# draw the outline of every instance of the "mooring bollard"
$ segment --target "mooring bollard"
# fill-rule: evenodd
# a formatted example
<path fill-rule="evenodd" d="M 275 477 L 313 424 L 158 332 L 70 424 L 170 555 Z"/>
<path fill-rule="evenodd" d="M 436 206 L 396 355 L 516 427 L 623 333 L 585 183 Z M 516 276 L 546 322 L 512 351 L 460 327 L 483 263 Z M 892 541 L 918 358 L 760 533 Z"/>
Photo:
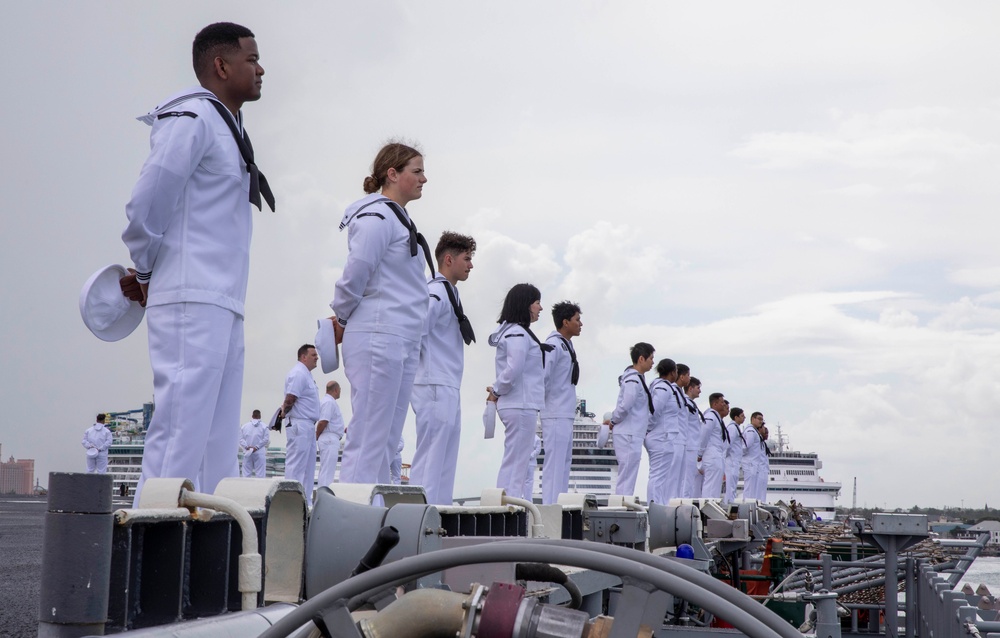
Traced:
<path fill-rule="evenodd" d="M 69 638 L 88 635 L 103 635 L 108 606 L 113 524 L 112 503 L 112 479 L 110 475 L 54 472 L 49 474 L 49 489 L 43 536 L 42 565 L 38 638 Z"/>

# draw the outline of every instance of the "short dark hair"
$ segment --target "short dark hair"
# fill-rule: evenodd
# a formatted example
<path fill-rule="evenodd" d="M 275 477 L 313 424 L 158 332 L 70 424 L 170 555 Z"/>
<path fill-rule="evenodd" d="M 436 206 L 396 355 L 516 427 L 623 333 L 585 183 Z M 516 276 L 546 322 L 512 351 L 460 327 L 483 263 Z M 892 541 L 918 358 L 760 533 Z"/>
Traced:
<path fill-rule="evenodd" d="M 700 387 L 702 383 L 698 378 L 692 376 L 689 381 L 688 388 L 696 387 Z"/>
<path fill-rule="evenodd" d="M 106 418 L 106 417 L 105 413 L 100 413 L 96 415 L 96 421 L 100 423 L 104 423 Z"/>
<path fill-rule="evenodd" d="M 743 414 L 744 414 L 744 410 L 738 407 L 734 407 L 730 409 L 730 417 L 734 419 L 739 416 Z"/>
<path fill-rule="evenodd" d="M 529 283 L 520 283 L 512 287 L 507 294 L 497 323 L 509 322 L 527 327 L 531 322 L 530 308 L 533 303 L 540 300 L 541 296 L 540 291 L 533 285 Z"/>
<path fill-rule="evenodd" d="M 304 344 L 300 346 L 297 352 L 297 360 L 302 358 L 310 349 L 314 349 L 316 347 L 311 344 Z"/>
<path fill-rule="evenodd" d="M 210 69 L 212 61 L 222 51 L 228 52 L 240 49 L 240 38 L 256 36 L 247 28 L 237 24 L 228 22 L 220 22 L 208 25 L 198 32 L 192 46 L 192 62 L 196 76 L 200 78 Z"/>
<path fill-rule="evenodd" d="M 677 370 L 678 376 L 682 376 L 686 374 L 690 374 L 690 368 L 686 364 L 678 363 L 677 366 Z"/>
<path fill-rule="evenodd" d="M 762 413 L 758 411 L 752 412 L 751 419 L 759 417 L 763 417 Z"/>
<path fill-rule="evenodd" d="M 561 301 L 553 305 L 552 310 L 552 315 L 556 330 L 561 329 L 565 320 L 570 320 L 578 313 L 582 312 L 578 304 L 567 301 Z"/>
<path fill-rule="evenodd" d="M 476 247 L 476 242 L 472 237 L 449 231 L 444 231 L 441 236 L 435 250 L 435 258 L 439 265 L 445 254 L 451 253 L 455 256 L 467 252 L 471 255 L 475 253 Z"/>
<path fill-rule="evenodd" d="M 656 372 L 660 377 L 664 377 L 676 371 L 677 370 L 677 366 L 674 361 L 668 358 L 666 358 L 659 361 L 656 367 Z"/>
<path fill-rule="evenodd" d="M 655 349 L 651 344 L 644 342 L 637 342 L 630 350 L 631 361 L 634 364 L 638 362 L 639 358 L 649 358 L 654 354 Z"/>
<path fill-rule="evenodd" d="M 258 409 L 254 409 L 252 412 L 252 417 L 255 418 L 260 418 L 261 416 L 261 411 Z"/>
<path fill-rule="evenodd" d="M 716 392 L 709 395 L 709 402 L 710 406 L 715 403 L 722 398 L 724 401 L 724 397 L 723 393 Z"/>

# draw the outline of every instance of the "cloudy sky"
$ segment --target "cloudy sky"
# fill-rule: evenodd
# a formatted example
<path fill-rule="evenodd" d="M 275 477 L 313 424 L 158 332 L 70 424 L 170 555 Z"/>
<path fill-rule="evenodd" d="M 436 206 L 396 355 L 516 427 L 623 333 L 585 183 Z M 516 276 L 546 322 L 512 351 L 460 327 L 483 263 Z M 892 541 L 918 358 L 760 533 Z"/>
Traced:
<path fill-rule="evenodd" d="M 0 120 L 4 216 L 0 244 L 3 301 L 1 454 L 36 459 L 36 475 L 85 468 L 80 438 L 96 412 L 131 409 L 152 398 L 145 325 L 120 343 L 103 343 L 88 333 L 77 312 L 80 286 L 97 267 L 129 261 L 120 239 L 126 202 L 148 148 L 148 128 L 134 119 L 180 88 L 194 84 L 189 44 L 202 25 L 223 19 L 255 30 L 265 70 L 263 99 L 244 110 L 259 160 L 276 193 L 279 213 L 257 213 L 246 321 L 247 367 L 242 411 L 276 408 L 297 347 L 315 336 L 315 319 L 325 315 L 346 256 L 346 236 L 336 229 L 344 207 L 362 195 L 361 183 L 379 146 L 392 137 L 420 143 L 430 180 L 410 211 L 428 238 L 447 228 L 474 235 L 479 245 L 472 277 L 460 288 L 481 340 L 467 351 L 463 399 L 465 425 L 457 493 L 474 494 L 494 482 L 503 440 L 481 440 L 482 389 L 492 380 L 493 352 L 485 343 L 507 288 L 523 280 L 540 286 L 545 308 L 564 297 L 581 303 L 585 327 L 577 346 L 583 370 L 578 392 L 598 414 L 612 408 L 630 344 L 649 340 L 661 355 L 689 364 L 708 392 L 723 391 L 734 404 L 778 422 L 794 448 L 821 453 L 825 478 L 845 484 L 839 505 L 851 505 L 851 482 L 857 477 L 859 506 L 999 506 L 996 424 L 1000 415 L 1000 263 L 997 255 L 1000 152 L 999 5 L 987 2 L 941 3 L 389 2 L 288 3 L 179 1 L 168 3 L 6 3 L 0 35 L 6 77 Z M 410 418 L 404 459 L 409 461 L 415 436 Z M 551 325 L 544 312 L 536 332 L 547 335 Z"/>

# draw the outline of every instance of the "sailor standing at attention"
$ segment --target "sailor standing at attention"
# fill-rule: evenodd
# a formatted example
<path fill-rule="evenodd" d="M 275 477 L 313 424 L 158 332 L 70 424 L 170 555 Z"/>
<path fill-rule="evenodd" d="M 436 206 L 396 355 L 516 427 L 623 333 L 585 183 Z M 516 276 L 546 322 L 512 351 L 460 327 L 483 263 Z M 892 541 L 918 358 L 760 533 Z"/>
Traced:
<path fill-rule="evenodd" d="M 544 369 L 546 352 L 552 350 L 552 346 L 541 343 L 530 329 L 529 325 L 537 320 L 542 309 L 539 290 L 531 284 L 524 283 L 513 286 L 507 293 L 498 321 L 500 326 L 489 338 L 489 345 L 496 348 L 495 361 L 496 380 L 488 388 L 487 400 L 496 402 L 498 415 L 505 428 L 504 451 L 497 479 L 497 487 L 505 489 L 507 495 L 518 498 L 531 498 L 530 494 L 524 494 L 539 411 L 544 407 Z"/>
<path fill-rule="evenodd" d="M 348 206 L 339 228 L 348 228 L 348 256 L 331 305 L 336 317 L 334 329 L 342 348 L 344 371 L 351 385 L 352 416 L 342 457 L 340 479 L 343 483 L 390 483 L 390 464 L 395 458 L 410 400 L 427 313 L 427 282 L 423 268 L 430 263 L 429 249 L 405 207 L 422 196 L 422 189 L 426 181 L 423 158 L 417 149 L 398 143 L 386 144 L 373 161 L 372 174 L 364 179 L 365 197 Z"/>
<path fill-rule="evenodd" d="M 112 435 L 105 425 L 105 414 L 101 413 L 96 416 L 96 422 L 86 430 L 82 440 L 82 445 L 87 451 L 87 472 L 103 474 L 107 473 L 108 459 L 108 451 L 112 443 Z"/>
<path fill-rule="evenodd" d="M 761 444 L 762 454 L 758 459 L 759 466 L 758 473 L 758 481 L 756 493 L 758 501 L 767 503 L 767 492 L 770 474 L 770 470 L 769 459 L 771 455 L 771 451 L 767 443 L 769 436 L 769 432 L 762 415 L 761 417 L 761 424 L 758 430 L 761 438 Z"/>
<path fill-rule="evenodd" d="M 320 458 L 320 468 L 318 478 L 318 486 L 328 486 L 334 482 L 341 441 L 345 430 L 345 425 L 341 411 L 337 402 L 341 395 L 341 388 L 339 383 L 334 380 L 327 383 L 325 393 L 320 400 L 319 420 L 316 425 L 316 434 L 317 446 Z"/>
<path fill-rule="evenodd" d="M 697 459 L 702 428 L 705 422 L 704 416 L 694 401 L 701 395 L 701 382 L 698 378 L 691 376 L 685 391 L 685 406 L 688 412 L 687 418 L 684 469 L 683 467 L 684 482 L 682 498 L 695 498 L 700 497 L 703 483 L 703 475 L 698 468 Z"/>
<path fill-rule="evenodd" d="M 676 381 L 670 382 L 670 387 L 676 397 L 679 408 L 675 420 L 676 435 L 672 432 L 668 432 L 669 463 L 663 489 L 663 503 L 667 504 L 671 499 L 681 497 L 683 493 L 684 483 L 684 469 L 686 465 L 686 448 L 688 417 L 689 413 L 686 409 L 685 390 L 691 379 L 689 366 L 683 364 L 676 364 Z"/>
<path fill-rule="evenodd" d="M 540 414 L 543 446 L 545 452 L 542 471 L 542 504 L 555 504 L 560 494 L 568 490 L 572 451 L 573 425 L 577 404 L 576 388 L 579 379 L 580 369 L 572 339 L 582 333 L 581 311 L 577 304 L 565 301 L 553 305 L 552 314 L 556 329 L 545 340 L 554 349 L 547 354 L 545 369 L 545 404 Z"/>
<path fill-rule="evenodd" d="M 732 420 L 727 426 L 727 432 L 729 439 L 729 445 L 726 451 L 725 462 L 725 481 L 726 487 L 724 501 L 731 503 L 735 501 L 737 485 L 739 478 L 743 455 L 747 449 L 747 441 L 741 426 L 746 417 L 744 412 L 741 408 L 735 407 L 730 410 L 730 416 Z"/>
<path fill-rule="evenodd" d="M 728 433 L 724 424 L 724 417 L 728 414 L 729 406 L 722 393 L 712 393 L 709 398 L 710 408 L 704 414 L 704 424 L 702 429 L 697 460 L 701 465 L 700 472 L 703 476 L 703 483 L 700 497 L 705 498 L 720 498 L 724 473 L 725 454 L 729 444 Z"/>
<path fill-rule="evenodd" d="M 441 236 L 435 250 L 437 273 L 427 285 L 429 303 L 426 327 L 421 342 L 419 359 L 411 400 L 416 419 L 416 442 L 409 478 L 410 484 L 424 486 L 428 504 L 452 505 L 461 431 L 460 389 L 464 368 L 464 347 L 475 341 L 471 324 L 465 314 L 457 288 L 458 282 L 467 280 L 473 267 L 472 258 L 476 249 L 475 239 L 446 230 Z"/>
<path fill-rule="evenodd" d="M 647 485 L 647 503 L 655 502 L 661 504 L 666 504 L 670 497 L 667 492 L 668 482 L 668 473 L 672 464 L 677 440 L 680 436 L 681 400 L 674 390 L 673 384 L 677 376 L 677 367 L 672 359 L 663 359 L 658 362 L 656 369 L 658 377 L 649 386 L 649 391 L 652 397 L 654 412 L 643 442 L 649 457 L 649 477 Z"/>
<path fill-rule="evenodd" d="M 193 65 L 200 86 L 174 95 L 139 120 L 152 126 L 151 149 L 125 210 L 129 221 L 122 235 L 135 267 L 120 281 L 123 295 L 145 306 L 156 409 L 146 435 L 141 474 L 134 496 L 138 504 L 145 479 L 167 477 L 191 479 L 197 492 L 213 493 L 220 479 L 238 476 L 237 454 L 244 367 L 244 305 L 248 279 L 252 221 L 250 203 L 260 206 L 262 197 L 274 211 L 274 199 L 264 176 L 258 171 L 243 122 L 242 105 L 260 99 L 263 73 L 253 32 L 233 23 L 216 23 L 203 28 L 193 42 Z"/>
<path fill-rule="evenodd" d="M 314 346 L 310 344 L 304 344 L 297 351 L 298 361 L 287 375 L 284 388 L 285 396 L 281 409 L 281 416 L 289 418 L 286 428 L 287 443 L 286 448 L 285 473 L 286 479 L 299 481 L 303 485 L 306 504 L 311 507 L 316 465 L 316 423 L 320 418 L 318 389 L 312 375 L 312 371 L 318 363 L 318 355 Z"/>
<path fill-rule="evenodd" d="M 264 478 L 266 474 L 266 453 L 270 442 L 269 429 L 261 420 L 261 411 L 256 409 L 252 413 L 252 419 L 241 427 L 240 446 L 243 452 L 242 477 Z"/>
<path fill-rule="evenodd" d="M 630 354 L 633 365 L 629 366 L 619 378 L 619 391 L 616 406 L 609 419 L 603 423 L 611 429 L 615 455 L 618 462 L 618 475 L 614 494 L 629 496 L 634 495 L 643 442 L 651 418 L 654 414 L 653 400 L 643 375 L 653 367 L 654 348 L 650 343 L 640 342 L 631 347 Z"/>
<path fill-rule="evenodd" d="M 762 458 L 766 464 L 763 439 L 759 432 L 759 428 L 763 425 L 763 415 L 759 412 L 753 412 L 750 421 L 751 427 L 744 430 L 744 435 L 747 440 L 747 447 L 742 459 L 742 466 L 744 479 L 743 500 L 761 500 L 759 490 L 761 477 L 760 472 L 762 465 Z M 766 482 L 766 473 L 763 478 Z"/>

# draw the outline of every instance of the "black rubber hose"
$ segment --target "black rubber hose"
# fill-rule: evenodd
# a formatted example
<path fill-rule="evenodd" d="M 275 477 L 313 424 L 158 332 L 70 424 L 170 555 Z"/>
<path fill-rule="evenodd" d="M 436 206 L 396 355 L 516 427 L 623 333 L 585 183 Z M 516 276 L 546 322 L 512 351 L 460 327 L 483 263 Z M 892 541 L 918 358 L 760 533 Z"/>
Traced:
<path fill-rule="evenodd" d="M 377 534 L 376 538 L 371 547 L 352 572 L 351 577 L 356 576 L 381 565 L 388 553 L 399 543 L 400 538 L 397 528 L 390 526 L 383 526 Z"/>
<path fill-rule="evenodd" d="M 519 580 L 554 583 L 563 587 L 570 596 L 569 608 L 576 610 L 582 606 L 582 594 L 577 585 L 571 581 L 563 571 L 546 563 L 518 563 L 515 568 L 515 579 Z"/>

